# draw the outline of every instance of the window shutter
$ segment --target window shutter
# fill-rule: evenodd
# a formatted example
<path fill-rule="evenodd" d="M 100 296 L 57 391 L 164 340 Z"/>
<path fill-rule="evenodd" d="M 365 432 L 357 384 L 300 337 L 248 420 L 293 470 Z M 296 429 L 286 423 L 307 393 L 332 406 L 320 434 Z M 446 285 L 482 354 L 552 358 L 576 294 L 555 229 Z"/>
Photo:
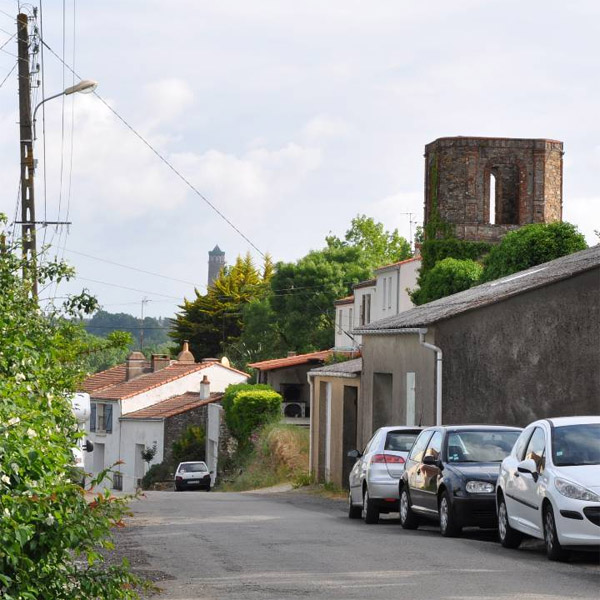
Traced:
<path fill-rule="evenodd" d="M 95 432 L 96 430 L 96 403 L 91 403 L 90 424 L 90 432 Z"/>
<path fill-rule="evenodd" d="M 108 433 L 112 433 L 112 416 L 113 408 L 112 404 L 106 404 L 105 407 L 105 431 Z"/>

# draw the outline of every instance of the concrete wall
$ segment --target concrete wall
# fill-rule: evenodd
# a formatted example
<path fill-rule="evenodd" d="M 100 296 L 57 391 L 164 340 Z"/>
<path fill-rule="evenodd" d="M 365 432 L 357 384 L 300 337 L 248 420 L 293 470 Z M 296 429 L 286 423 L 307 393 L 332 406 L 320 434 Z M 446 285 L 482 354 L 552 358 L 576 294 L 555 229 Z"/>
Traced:
<path fill-rule="evenodd" d="M 354 325 L 353 321 L 356 309 L 353 303 L 347 304 L 335 305 L 335 348 L 340 349 L 349 349 L 357 346 L 359 342 L 356 342 L 347 334 L 352 332 Z M 341 328 L 340 327 L 340 312 L 342 313 Z"/>
<path fill-rule="evenodd" d="M 419 345 L 417 334 L 404 334 L 400 335 L 363 335 L 363 346 L 362 350 L 363 366 L 358 418 L 359 430 L 359 449 L 363 449 L 377 427 L 388 425 L 402 425 L 407 423 L 406 414 L 406 372 L 415 372 L 416 417 L 417 425 L 420 420 L 423 425 L 433 425 L 435 417 L 435 354 Z M 375 396 L 374 385 L 376 374 L 390 374 L 392 379 L 391 406 L 386 407 L 384 416 L 379 412 L 374 415 L 380 399 Z M 429 333 L 426 341 L 434 341 L 433 333 Z"/>
<path fill-rule="evenodd" d="M 351 444 L 352 436 L 348 434 L 348 426 L 352 428 L 353 424 L 346 410 L 346 433 L 344 419 L 344 398 L 349 399 L 344 387 L 352 387 L 359 390 L 360 386 L 360 377 L 346 377 L 318 376 L 313 378 L 313 397 L 311 411 L 312 416 L 310 447 L 310 462 L 312 472 L 319 481 L 329 481 L 341 487 L 347 487 L 347 482 L 343 479 L 345 456 L 346 451 L 358 447 L 356 436 Z M 330 438 L 327 444 L 327 421 L 326 398 L 329 385 L 331 402 L 330 409 Z M 330 469 L 326 472 L 325 465 L 327 461 Z M 325 459 L 329 453 L 329 460 Z M 352 448 L 347 447 L 352 444 Z"/>
<path fill-rule="evenodd" d="M 545 287 L 454 318 L 439 324 L 435 342 L 444 350 L 444 406 L 443 417 L 445 422 L 494 423 L 523 426 L 539 418 L 600 413 L 600 270 L 596 269 Z"/>

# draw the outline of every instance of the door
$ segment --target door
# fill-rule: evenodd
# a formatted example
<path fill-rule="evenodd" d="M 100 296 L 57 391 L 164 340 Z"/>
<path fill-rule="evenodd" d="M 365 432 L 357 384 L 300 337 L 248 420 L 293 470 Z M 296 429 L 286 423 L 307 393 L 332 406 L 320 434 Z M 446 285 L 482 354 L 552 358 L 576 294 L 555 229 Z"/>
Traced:
<path fill-rule="evenodd" d="M 96 442 L 94 443 L 93 460 L 93 468 L 94 474 L 98 474 L 100 472 L 104 469 L 105 459 L 105 444 Z"/>
<path fill-rule="evenodd" d="M 342 485 L 345 489 L 348 485 L 348 477 L 356 460 L 347 456 L 348 451 L 356 449 L 357 433 L 357 401 L 358 389 L 354 386 L 344 386 L 343 401 L 343 432 L 342 455 Z"/>
<path fill-rule="evenodd" d="M 142 458 L 142 453 L 145 448 L 145 444 L 135 444 L 134 474 L 134 487 L 137 487 L 141 485 L 141 480 L 144 475 L 144 462 Z"/>
<path fill-rule="evenodd" d="M 410 497 L 412 506 L 415 510 L 423 512 L 425 510 L 422 490 L 424 477 L 421 473 L 421 462 L 430 440 L 433 434 L 433 430 L 426 430 L 420 434 L 411 450 L 405 467 L 406 475 L 406 480 L 408 481 Z"/>
<path fill-rule="evenodd" d="M 532 459 L 536 466 L 536 471 L 533 475 L 528 473 L 520 473 L 517 469 L 514 474 L 515 480 L 515 486 L 512 493 L 515 501 L 516 519 L 526 528 L 538 537 L 541 535 L 541 503 L 538 491 L 544 471 L 546 446 L 545 433 L 542 427 L 536 427 L 530 439 L 525 452 L 524 460 Z"/>
<path fill-rule="evenodd" d="M 422 484 L 422 495 L 424 508 L 432 512 L 438 512 L 437 498 L 438 480 L 441 472 L 439 466 L 428 464 L 421 464 Z M 440 461 L 443 436 L 442 431 L 436 431 L 433 435 L 429 443 L 425 452 L 424 457 L 431 457 Z"/>

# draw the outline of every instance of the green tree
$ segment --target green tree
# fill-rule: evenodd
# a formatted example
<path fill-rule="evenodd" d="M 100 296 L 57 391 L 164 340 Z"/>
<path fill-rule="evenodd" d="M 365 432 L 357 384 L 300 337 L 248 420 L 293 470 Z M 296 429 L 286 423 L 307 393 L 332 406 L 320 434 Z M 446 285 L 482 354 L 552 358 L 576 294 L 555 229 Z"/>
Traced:
<path fill-rule="evenodd" d="M 59 308 L 49 307 L 45 313 L 39 310 L 36 300 L 31 297 L 31 281 L 19 277 L 22 264 L 19 248 L 4 242 L 0 254 L 0 333 L 3 341 L 0 350 L 0 551 L 0 595 L 8 600 L 52 598 L 56 600 L 137 598 L 132 586 L 137 581 L 124 565 L 108 567 L 103 564 L 99 549 L 110 547 L 110 527 L 119 523 L 126 508 L 124 501 L 111 498 L 108 492 L 89 502 L 78 485 L 72 481 L 73 448 L 79 437 L 69 398 L 82 376 L 80 349 L 81 327 L 71 320 L 79 309 L 94 309 L 95 301 L 85 294 L 69 299 Z M 60 264 L 40 265 L 38 272 L 40 285 L 72 277 L 72 270 Z"/>
<path fill-rule="evenodd" d="M 370 277 L 372 272 L 371 267 L 359 247 L 343 245 L 339 247 L 331 246 L 323 250 L 312 251 L 295 263 L 278 263 L 275 274 L 271 280 L 272 293 L 270 300 L 275 318 L 273 326 L 281 337 L 286 348 L 300 352 L 307 352 L 329 348 L 334 344 L 334 301 L 351 293 L 353 285 Z"/>
<path fill-rule="evenodd" d="M 483 269 L 480 264 L 470 259 L 462 260 L 451 258 L 446 258 L 439 262 L 420 279 L 420 286 L 410 294 L 414 304 L 419 305 L 468 289 L 479 282 Z"/>
<path fill-rule="evenodd" d="M 218 277 L 208 289 L 206 294 L 201 294 L 195 289 L 196 298 L 191 301 L 184 299 L 184 303 L 180 306 L 181 312 L 176 315 L 170 337 L 181 345 L 184 340 L 189 340 L 191 350 L 197 358 L 216 357 L 222 355 L 225 348 L 237 342 L 243 330 L 242 310 L 245 305 L 254 300 L 262 298 L 268 293 L 273 267 L 270 257 L 265 258 L 262 274 L 254 265 L 251 257 L 248 253 L 245 257 L 238 257 L 233 266 L 222 269 Z"/>
<path fill-rule="evenodd" d="M 489 281 L 500 278 L 587 248 L 587 244 L 584 237 L 578 230 L 576 226 L 566 222 L 556 222 L 549 224 L 534 224 L 526 225 L 515 231 L 508 233 L 497 246 L 493 247 L 484 262 L 482 281 Z"/>
<path fill-rule="evenodd" d="M 132 337 L 131 348 L 135 347 L 139 348 L 140 336 L 143 327 L 144 341 L 144 346 L 149 347 L 161 345 L 169 341 L 168 332 L 170 327 L 170 323 L 168 319 L 147 317 L 141 322 L 139 318 L 126 313 L 112 313 L 102 310 L 98 310 L 91 319 L 84 320 L 86 330 L 90 333 L 99 337 L 106 337 L 115 331 L 124 331 L 130 333 Z"/>
<path fill-rule="evenodd" d="M 383 224 L 375 222 L 373 218 L 358 214 L 351 222 L 351 227 L 347 230 L 343 240 L 333 235 L 326 237 L 327 247 L 332 250 L 347 247 L 353 247 L 360 250 L 365 260 L 373 269 L 383 265 L 407 259 L 412 256 L 410 245 L 408 241 L 399 235 L 397 229 L 390 231 L 385 230 Z"/>

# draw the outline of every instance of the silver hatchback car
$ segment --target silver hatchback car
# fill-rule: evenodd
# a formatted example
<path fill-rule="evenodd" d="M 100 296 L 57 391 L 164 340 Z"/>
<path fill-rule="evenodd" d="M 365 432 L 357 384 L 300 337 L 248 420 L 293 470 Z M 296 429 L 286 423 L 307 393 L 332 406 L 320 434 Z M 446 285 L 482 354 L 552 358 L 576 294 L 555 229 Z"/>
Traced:
<path fill-rule="evenodd" d="M 348 517 L 352 519 L 363 518 L 367 524 L 377 523 L 381 513 L 397 512 L 399 508 L 399 484 L 405 465 L 405 460 L 422 428 L 402 426 L 379 427 L 361 454 L 358 450 L 350 450 L 347 455 L 357 460 L 349 475 Z"/>

